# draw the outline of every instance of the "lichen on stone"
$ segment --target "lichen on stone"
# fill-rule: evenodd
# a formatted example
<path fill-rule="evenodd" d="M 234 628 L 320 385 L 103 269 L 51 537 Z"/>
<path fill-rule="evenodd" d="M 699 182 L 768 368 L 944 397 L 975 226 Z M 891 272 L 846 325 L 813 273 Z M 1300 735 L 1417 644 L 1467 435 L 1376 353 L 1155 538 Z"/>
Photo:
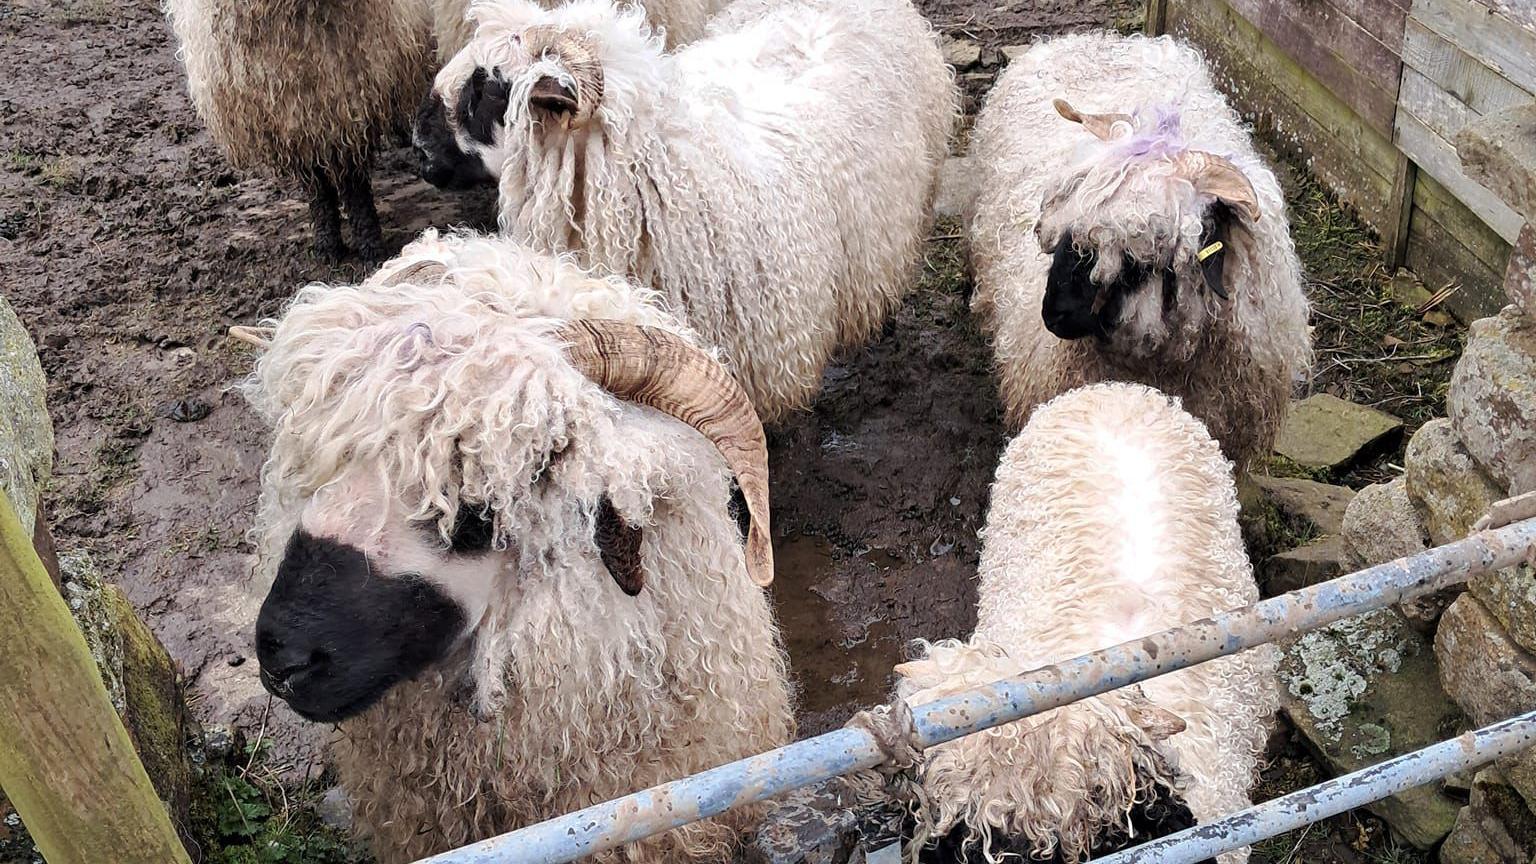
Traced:
<path fill-rule="evenodd" d="M 1369 688 L 1369 678 L 1380 672 L 1394 673 L 1401 669 L 1404 653 L 1417 653 L 1419 645 L 1401 636 L 1395 617 L 1376 613 L 1342 621 L 1328 627 L 1306 633 L 1295 641 L 1282 664 L 1281 677 L 1290 693 L 1302 701 L 1320 731 L 1333 744 L 1338 744 L 1342 731 L 1342 722 Z"/>
<path fill-rule="evenodd" d="M 29 335 L 6 300 L 0 296 L 0 490 L 11 502 L 28 537 L 34 528 L 38 502 L 51 472 L 53 453 L 53 433 L 45 402 L 46 384 L 36 350 Z"/>

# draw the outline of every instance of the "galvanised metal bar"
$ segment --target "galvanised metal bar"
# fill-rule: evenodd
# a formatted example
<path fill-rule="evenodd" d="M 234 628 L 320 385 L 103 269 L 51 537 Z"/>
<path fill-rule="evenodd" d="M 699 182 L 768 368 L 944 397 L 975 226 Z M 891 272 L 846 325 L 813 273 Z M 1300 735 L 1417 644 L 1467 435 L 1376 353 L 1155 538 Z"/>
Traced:
<path fill-rule="evenodd" d="M 1221 819 L 1180 832 L 1095 860 L 1097 864 L 1191 864 L 1290 831 L 1464 770 L 1476 768 L 1536 744 L 1536 712 L 1531 712 L 1244 810 Z"/>
<path fill-rule="evenodd" d="M 1465 539 L 1340 578 L 1010 678 L 911 709 L 918 741 L 925 748 L 1135 683 L 1458 584 L 1475 575 L 1510 566 L 1530 556 L 1536 548 L 1536 518 L 1477 533 Z M 425 859 L 425 864 L 561 864 L 710 817 L 729 809 L 882 763 L 884 757 L 873 736 L 860 728 L 844 728 Z"/>

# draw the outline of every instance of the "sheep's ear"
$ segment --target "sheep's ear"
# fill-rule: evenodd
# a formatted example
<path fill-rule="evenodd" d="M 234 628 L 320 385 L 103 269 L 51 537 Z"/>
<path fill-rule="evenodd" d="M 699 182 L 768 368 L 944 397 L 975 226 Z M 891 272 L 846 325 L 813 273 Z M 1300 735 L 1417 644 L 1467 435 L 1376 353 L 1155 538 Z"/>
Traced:
<path fill-rule="evenodd" d="M 1133 723 L 1143 730 L 1155 741 L 1165 740 L 1184 731 L 1187 727 L 1187 723 L 1182 717 L 1155 704 L 1143 694 L 1139 686 L 1123 692 L 1126 711 Z"/>
<path fill-rule="evenodd" d="M 483 144 L 494 144 L 494 128 L 503 121 L 509 103 L 510 85 L 495 72 L 477 66 L 460 92 L 458 108 L 459 125 L 471 138 Z"/>
<path fill-rule="evenodd" d="M 1134 130 L 1134 119 L 1129 115 L 1121 113 L 1102 113 L 1098 114 L 1079 112 L 1065 99 L 1053 99 L 1053 106 L 1062 117 L 1070 121 L 1078 123 L 1101 140 L 1107 141 L 1119 134 L 1127 134 Z"/>
<path fill-rule="evenodd" d="M 542 76 L 532 86 L 529 97 L 529 106 L 541 109 L 562 118 L 576 115 L 579 106 L 577 92 L 553 76 Z"/>
<path fill-rule="evenodd" d="M 1202 234 L 1198 263 L 1205 288 L 1223 300 L 1230 299 L 1224 284 L 1224 266 L 1227 256 L 1231 233 L 1231 226 L 1235 216 L 1231 207 L 1223 201 L 1217 201 L 1209 208 L 1206 229 Z"/>
<path fill-rule="evenodd" d="M 229 327 L 228 336 L 234 340 L 245 343 L 263 351 L 270 348 L 274 334 L 274 329 L 269 327 L 250 327 L 238 325 Z"/>
<path fill-rule="evenodd" d="M 599 550 L 600 558 L 612 577 L 624 593 L 630 596 L 637 596 L 644 587 L 644 575 L 640 550 L 643 533 L 640 527 L 628 525 L 605 493 L 599 502 L 594 529 L 594 540 Z"/>
<path fill-rule="evenodd" d="M 1177 157 L 1176 173 L 1193 184 L 1197 191 L 1223 202 L 1242 214 L 1250 222 L 1257 222 L 1261 216 L 1256 190 L 1241 169 L 1228 159 L 1208 152 L 1190 150 Z"/>

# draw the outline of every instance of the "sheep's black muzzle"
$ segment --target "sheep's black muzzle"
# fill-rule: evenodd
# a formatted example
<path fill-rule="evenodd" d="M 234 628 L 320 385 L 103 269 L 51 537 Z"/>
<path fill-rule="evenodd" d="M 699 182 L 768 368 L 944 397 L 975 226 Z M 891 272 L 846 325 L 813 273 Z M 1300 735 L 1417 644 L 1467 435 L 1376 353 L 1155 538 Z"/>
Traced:
<path fill-rule="evenodd" d="M 436 93 L 431 93 L 421 104 L 413 131 L 413 144 L 418 160 L 418 175 L 439 189 L 462 190 L 485 186 L 494 185 L 495 179 L 478 155 L 465 152 L 456 139 L 447 121 L 447 107 Z"/>
<path fill-rule="evenodd" d="M 299 530 L 291 537 L 272 588 L 261 607 L 256 626 L 256 647 L 263 687 L 288 702 L 298 715 L 315 722 L 336 722 L 357 715 L 377 702 L 394 684 L 415 676 L 445 655 L 466 624 L 461 608 L 433 585 L 414 574 L 380 573 L 357 548 Z"/>
<path fill-rule="evenodd" d="M 1109 336 L 1118 322 L 1124 298 L 1144 285 L 1149 271 L 1146 266 L 1127 256 L 1119 273 L 1111 284 L 1102 285 L 1092 279 L 1092 272 L 1097 262 L 1097 253 L 1091 249 L 1080 250 L 1074 247 L 1072 234 L 1065 233 L 1054 251 L 1042 305 L 1042 319 L 1048 331 L 1062 340 L 1076 340 L 1092 336 L 1102 338 Z"/>

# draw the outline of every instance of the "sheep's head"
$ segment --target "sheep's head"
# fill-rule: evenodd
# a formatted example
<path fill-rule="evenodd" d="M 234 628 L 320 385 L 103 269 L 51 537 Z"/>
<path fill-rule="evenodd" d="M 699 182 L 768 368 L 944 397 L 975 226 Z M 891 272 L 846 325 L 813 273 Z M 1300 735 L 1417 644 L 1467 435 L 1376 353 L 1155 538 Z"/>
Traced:
<path fill-rule="evenodd" d="M 1261 218 L 1257 194 L 1246 176 L 1229 159 L 1184 147 L 1177 114 L 1165 110 L 1136 114 L 1085 114 L 1056 99 L 1055 108 L 1066 119 L 1080 124 L 1098 140 L 1084 147 L 1083 157 L 1073 170 L 1045 192 L 1036 231 L 1042 249 L 1052 256 L 1042 308 L 1044 323 L 1052 333 L 1063 339 L 1097 338 L 1129 356 L 1187 358 L 1217 304 L 1228 302 L 1227 267 L 1235 232 Z"/>
<path fill-rule="evenodd" d="M 609 320 L 527 321 L 485 306 L 496 299 L 469 291 L 405 289 L 327 289 L 305 290 L 274 334 L 252 384 L 259 406 L 278 422 L 273 458 L 268 461 L 263 513 L 277 574 L 257 620 L 257 654 L 263 683 L 304 717 L 323 722 L 341 721 L 368 708 L 396 684 L 456 656 L 474 666 L 482 624 L 494 617 L 505 628 L 530 580 L 562 578 L 552 555 L 605 569 L 622 596 L 646 591 L 643 528 L 623 515 L 650 506 L 635 500 L 650 493 L 626 485 L 614 491 L 584 467 L 554 483 L 570 459 L 630 477 L 608 449 L 628 431 L 617 424 L 623 402 L 648 406 L 691 425 L 713 443 L 737 479 L 751 516 L 746 552 L 747 572 L 761 585 L 771 580 L 765 441 L 755 412 L 735 381 L 712 358 L 669 330 Z M 527 530 L 558 544 L 541 546 L 518 533 Z M 500 386 L 524 395 L 506 399 L 486 391 Z M 476 669 L 466 668 L 466 679 L 484 686 Z M 420 268 L 404 268 L 400 276 L 422 278 Z"/>
<path fill-rule="evenodd" d="M 515 0 L 509 3 L 475 4 L 470 13 L 477 23 L 476 36 L 443 67 L 419 110 L 413 137 L 423 178 L 442 188 L 462 188 L 493 183 L 509 156 L 533 135 L 568 136 L 597 122 L 605 91 L 605 71 L 600 49 L 604 44 L 621 52 L 658 53 L 660 43 L 645 24 L 639 10 L 618 11 L 602 2 L 573 3 L 570 8 L 549 13 L 530 3 Z"/>

